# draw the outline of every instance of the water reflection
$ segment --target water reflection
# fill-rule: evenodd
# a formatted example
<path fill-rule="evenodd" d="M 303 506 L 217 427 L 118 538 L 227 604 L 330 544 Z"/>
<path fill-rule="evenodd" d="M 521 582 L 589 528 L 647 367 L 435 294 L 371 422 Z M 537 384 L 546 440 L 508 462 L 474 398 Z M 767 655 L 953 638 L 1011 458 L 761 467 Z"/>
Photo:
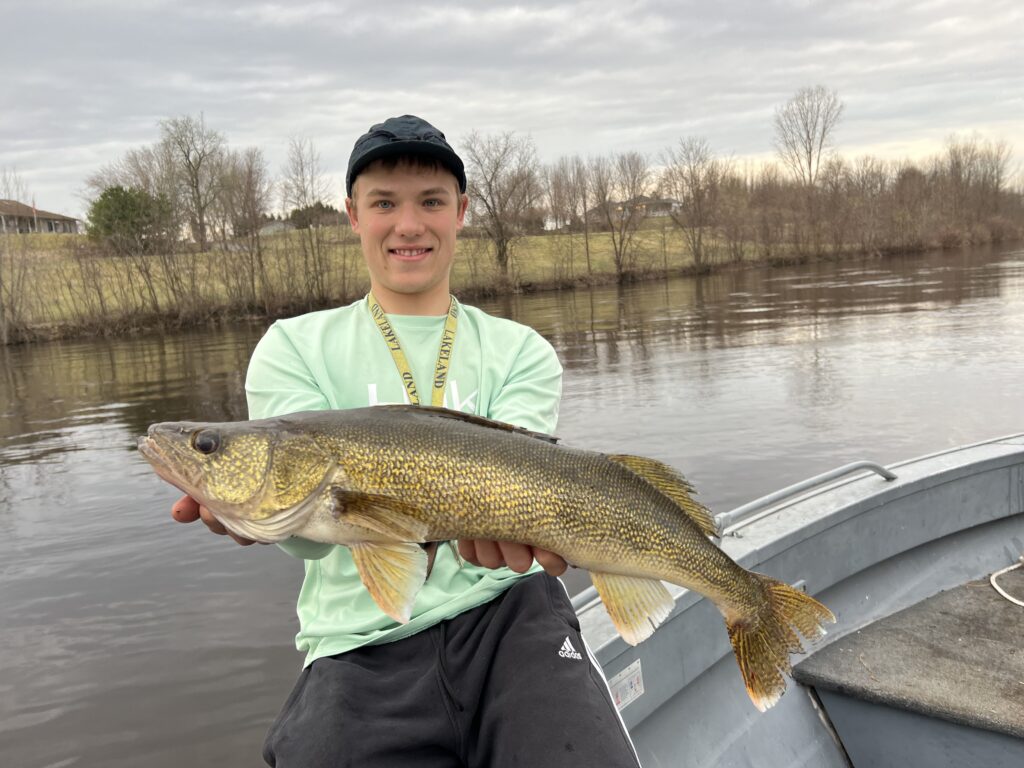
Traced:
<path fill-rule="evenodd" d="M 690 350 L 702 350 L 787 341 L 813 341 L 821 337 L 822 325 L 840 317 L 941 310 L 998 296 L 1021 267 L 1013 261 L 991 263 L 991 251 L 975 250 L 959 252 L 953 263 L 935 263 L 924 256 L 863 260 L 852 264 L 828 262 L 783 269 L 749 269 L 659 283 L 611 287 L 557 294 L 553 297 L 522 297 L 492 306 L 541 328 L 566 355 L 566 364 L 599 366 L 619 359 L 618 345 L 624 342 L 636 348 L 633 355 L 646 360 L 648 343 L 669 340 Z"/>
<path fill-rule="evenodd" d="M 301 659 L 290 647 L 301 565 L 272 548 L 241 548 L 201 530 L 170 523 L 167 510 L 178 493 L 155 478 L 134 451 L 136 438 L 155 420 L 243 418 L 245 365 L 264 324 L 121 340 L 88 340 L 0 350 L 0 647 L 0 742 L 5 765 L 175 766 L 186 763 L 258 766 L 261 736 L 291 685 Z M 718 512 L 804 477 L 860 457 L 887 462 L 1024 429 L 1019 387 L 1024 365 L 1024 252 L 980 249 L 902 258 L 817 263 L 780 269 L 753 269 L 663 282 L 501 298 L 483 306 L 536 327 L 553 342 L 567 370 L 559 435 L 570 445 L 653 456 L 681 468 Z"/>

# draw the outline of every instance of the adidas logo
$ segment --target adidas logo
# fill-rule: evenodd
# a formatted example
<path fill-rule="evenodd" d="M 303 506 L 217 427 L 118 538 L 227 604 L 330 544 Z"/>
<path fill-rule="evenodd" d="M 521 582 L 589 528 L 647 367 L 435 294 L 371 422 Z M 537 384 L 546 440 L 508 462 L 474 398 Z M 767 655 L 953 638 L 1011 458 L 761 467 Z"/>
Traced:
<path fill-rule="evenodd" d="M 582 656 L 572 645 L 568 637 L 566 637 L 559 651 L 559 656 L 565 658 L 569 658 L 578 660 L 582 660 Z"/>

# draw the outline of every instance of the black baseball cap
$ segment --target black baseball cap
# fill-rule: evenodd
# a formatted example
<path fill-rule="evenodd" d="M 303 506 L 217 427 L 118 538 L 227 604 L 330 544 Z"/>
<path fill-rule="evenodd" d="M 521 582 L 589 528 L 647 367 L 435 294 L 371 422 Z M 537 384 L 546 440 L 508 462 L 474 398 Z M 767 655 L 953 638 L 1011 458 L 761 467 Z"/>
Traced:
<path fill-rule="evenodd" d="M 398 156 L 421 155 L 435 159 L 454 174 L 458 182 L 461 194 L 466 192 L 466 177 L 463 162 L 447 142 L 443 133 L 421 118 L 411 115 L 390 118 L 374 126 L 356 141 L 349 159 L 346 181 L 346 193 L 351 197 L 353 183 L 356 177 L 372 162 L 379 159 Z"/>

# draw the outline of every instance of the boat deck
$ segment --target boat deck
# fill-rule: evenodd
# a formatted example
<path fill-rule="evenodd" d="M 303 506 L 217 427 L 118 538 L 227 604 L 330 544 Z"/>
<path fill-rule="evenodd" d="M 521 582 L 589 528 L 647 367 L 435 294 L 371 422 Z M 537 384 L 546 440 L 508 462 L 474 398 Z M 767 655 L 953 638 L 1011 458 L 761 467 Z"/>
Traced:
<path fill-rule="evenodd" d="M 1014 755 L 1017 761 L 1024 751 L 1024 695 L 1024 608 L 1001 597 L 985 578 L 950 589 L 845 636 L 796 665 L 794 677 L 817 692 L 852 759 L 856 753 L 880 748 L 892 755 L 895 741 L 910 751 L 922 748 L 913 734 L 929 734 L 923 741 L 936 741 L 935 736 L 945 731 L 950 743 L 965 745 L 965 734 L 985 754 Z M 999 576 L 999 584 L 1008 594 L 1024 600 L 1024 567 Z M 887 736 L 885 723 L 895 726 L 894 718 L 901 720 L 898 730 Z"/>

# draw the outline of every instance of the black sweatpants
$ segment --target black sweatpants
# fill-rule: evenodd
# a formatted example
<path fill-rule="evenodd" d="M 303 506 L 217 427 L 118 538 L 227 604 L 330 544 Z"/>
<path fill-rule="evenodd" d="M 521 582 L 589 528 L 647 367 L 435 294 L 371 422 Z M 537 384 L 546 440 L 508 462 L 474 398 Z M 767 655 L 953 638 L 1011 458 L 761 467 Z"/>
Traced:
<path fill-rule="evenodd" d="M 529 767 L 638 768 L 639 763 L 598 668 L 593 664 L 584 645 L 576 616 L 560 582 L 544 573 L 522 579 L 498 598 L 406 639 L 317 660 L 304 670 L 265 740 L 264 759 L 275 768 L 361 767 L 484 768 Z"/>

